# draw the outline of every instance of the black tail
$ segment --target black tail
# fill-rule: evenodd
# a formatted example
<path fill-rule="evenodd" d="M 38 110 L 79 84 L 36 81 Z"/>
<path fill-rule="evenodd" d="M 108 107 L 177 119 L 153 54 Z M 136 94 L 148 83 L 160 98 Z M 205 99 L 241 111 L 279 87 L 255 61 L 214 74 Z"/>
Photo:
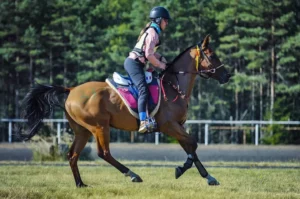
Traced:
<path fill-rule="evenodd" d="M 38 85 L 30 89 L 30 90 L 25 97 L 22 103 L 24 110 L 25 108 L 23 118 L 28 120 L 27 124 L 29 128 L 24 134 L 19 131 L 17 136 L 22 140 L 28 140 L 32 138 L 38 131 L 41 126 L 43 118 L 49 117 L 53 110 L 54 106 L 59 106 L 63 108 L 59 103 L 57 96 L 63 93 L 69 93 L 70 89 L 59 86 L 50 86 L 42 85 L 38 84 Z"/>

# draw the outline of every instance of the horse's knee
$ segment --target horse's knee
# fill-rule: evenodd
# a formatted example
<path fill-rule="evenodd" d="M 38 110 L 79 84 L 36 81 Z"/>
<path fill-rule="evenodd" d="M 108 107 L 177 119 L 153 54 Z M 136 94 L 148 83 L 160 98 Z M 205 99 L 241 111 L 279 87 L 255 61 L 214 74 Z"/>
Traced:
<path fill-rule="evenodd" d="M 198 146 L 196 138 L 192 137 L 190 137 L 189 142 L 190 147 L 191 145 L 192 150 L 196 151 L 196 150 Z"/>
<path fill-rule="evenodd" d="M 195 152 L 198 147 L 197 141 L 194 137 L 194 148 Z"/>

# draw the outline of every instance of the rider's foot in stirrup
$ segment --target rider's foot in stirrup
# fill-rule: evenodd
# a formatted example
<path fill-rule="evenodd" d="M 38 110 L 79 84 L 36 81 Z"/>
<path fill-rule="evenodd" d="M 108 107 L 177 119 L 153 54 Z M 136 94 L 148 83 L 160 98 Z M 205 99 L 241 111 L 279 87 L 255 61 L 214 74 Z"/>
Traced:
<path fill-rule="evenodd" d="M 139 130 L 138 131 L 138 132 L 143 133 L 145 133 L 147 130 L 146 125 L 146 121 L 141 121 Z"/>

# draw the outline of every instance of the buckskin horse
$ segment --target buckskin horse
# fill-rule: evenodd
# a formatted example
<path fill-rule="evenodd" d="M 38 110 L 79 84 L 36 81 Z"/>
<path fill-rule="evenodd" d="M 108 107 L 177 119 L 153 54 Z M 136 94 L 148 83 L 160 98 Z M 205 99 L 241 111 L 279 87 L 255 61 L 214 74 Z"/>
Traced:
<path fill-rule="evenodd" d="M 111 155 L 109 146 L 110 140 L 110 127 L 130 131 L 136 131 L 138 127 L 137 119 L 131 114 L 118 94 L 106 82 L 88 82 L 73 88 L 67 88 L 60 86 L 54 86 L 38 85 L 34 87 L 29 91 L 24 99 L 24 118 L 28 120 L 29 131 L 20 134 L 24 140 L 28 140 L 37 133 L 43 119 L 49 116 L 57 102 L 57 96 L 64 93 L 68 94 L 64 107 L 66 117 L 75 134 L 73 143 L 67 155 L 69 162 L 75 181 L 77 187 L 84 187 L 86 186 L 81 179 L 77 163 L 80 154 L 87 142 L 90 136 L 94 136 L 96 143 L 98 156 L 113 166 L 126 176 L 130 177 L 132 182 L 142 182 L 141 177 L 119 162 Z M 219 185 L 218 181 L 208 173 L 200 161 L 196 153 L 197 145 L 197 140 L 186 132 L 183 126 L 186 120 L 189 100 L 194 84 L 196 76 L 199 75 L 207 79 L 212 78 L 216 80 L 221 84 L 227 83 L 230 79 L 230 75 L 224 67 L 217 56 L 209 46 L 210 38 L 208 34 L 203 41 L 198 44 L 188 48 L 177 56 L 172 62 L 167 64 L 167 69 L 160 74 L 161 86 L 160 92 L 165 97 L 161 101 L 158 111 L 154 117 L 157 122 L 157 131 L 173 137 L 178 141 L 187 154 L 187 159 L 183 166 L 180 166 L 175 169 L 175 177 L 178 178 L 194 164 L 203 178 L 206 178 L 209 185 Z"/>

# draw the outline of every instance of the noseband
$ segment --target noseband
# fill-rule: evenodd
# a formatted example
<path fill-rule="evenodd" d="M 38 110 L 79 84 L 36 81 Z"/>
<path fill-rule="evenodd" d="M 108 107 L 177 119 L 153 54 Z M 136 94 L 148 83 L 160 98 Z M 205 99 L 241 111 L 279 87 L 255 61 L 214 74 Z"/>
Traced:
<path fill-rule="evenodd" d="M 197 50 L 196 67 L 197 73 L 195 74 L 199 74 L 202 77 L 208 79 L 212 76 L 211 75 L 207 75 L 209 76 L 207 77 L 202 74 L 204 73 L 208 74 L 208 73 L 212 74 L 216 72 L 217 68 L 218 69 L 225 65 L 223 64 L 222 64 L 216 67 L 213 67 L 213 65 L 210 61 L 210 59 L 204 52 L 202 48 L 202 45 L 197 44 L 196 48 Z M 202 61 L 203 60 L 205 60 L 208 64 L 208 68 L 210 69 L 199 70 L 200 65 Z M 200 52 L 202 58 L 199 63 Z"/>
<path fill-rule="evenodd" d="M 160 78 L 161 86 L 165 101 L 168 101 L 163 84 L 164 81 L 166 83 L 177 92 L 177 96 L 171 101 L 174 102 L 178 99 L 178 95 L 179 96 L 184 99 L 188 98 L 184 92 L 180 90 L 179 83 L 179 81 L 177 75 L 194 74 L 200 75 L 202 77 L 206 79 L 209 79 L 216 71 L 217 70 L 223 66 L 225 65 L 223 64 L 222 64 L 216 67 L 213 67 L 213 65 L 210 61 L 210 59 L 204 52 L 202 48 L 202 42 L 197 44 L 196 48 L 197 52 L 196 57 L 196 71 L 198 72 L 188 71 L 168 71 L 168 70 L 172 64 L 173 63 L 167 64 L 166 70 L 165 70 L 161 73 Z M 163 80 L 166 73 L 170 74 L 175 75 L 177 82 L 177 86 L 173 84 L 172 83 L 171 81 L 167 81 Z M 199 66 L 200 68 L 202 60 L 205 60 L 208 64 L 208 69 L 199 70 Z M 199 62 L 200 56 L 201 53 L 201 59 Z"/>

